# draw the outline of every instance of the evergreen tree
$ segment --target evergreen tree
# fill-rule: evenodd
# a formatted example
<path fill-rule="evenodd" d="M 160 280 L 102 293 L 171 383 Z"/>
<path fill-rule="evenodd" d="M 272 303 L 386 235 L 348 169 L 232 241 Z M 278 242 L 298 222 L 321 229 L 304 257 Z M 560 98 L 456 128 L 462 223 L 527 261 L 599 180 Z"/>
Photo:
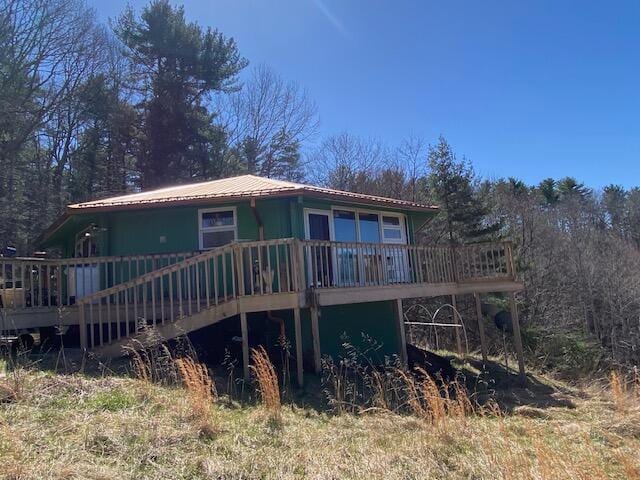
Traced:
<path fill-rule="evenodd" d="M 623 186 L 617 185 L 609 185 L 604 188 L 602 198 L 603 204 L 609 225 L 614 231 L 622 237 L 624 237 L 628 228 L 626 223 L 627 219 L 627 193 Z"/>
<path fill-rule="evenodd" d="M 560 196 L 557 187 L 556 181 L 552 178 L 546 178 L 538 185 L 537 189 L 545 201 L 548 205 L 552 205 L 558 202 Z"/>
<path fill-rule="evenodd" d="M 565 177 L 557 182 L 557 189 L 561 200 L 568 199 L 574 199 L 579 200 L 586 199 L 591 194 L 591 190 L 582 183 L 579 183 L 574 177 Z"/>
<path fill-rule="evenodd" d="M 142 125 L 138 153 L 141 187 L 156 187 L 210 174 L 216 168 L 210 168 L 209 162 L 221 159 L 209 156 L 220 136 L 212 124 L 213 118 L 206 107 L 211 93 L 231 91 L 235 88 L 237 75 L 247 63 L 239 54 L 234 40 L 225 38 L 222 33 L 210 28 L 204 31 L 195 23 L 186 21 L 183 7 L 172 8 L 168 0 L 154 0 L 143 10 L 139 20 L 130 8 L 117 20 L 116 33 L 126 48 L 135 89 L 141 96 L 139 107 Z"/>
<path fill-rule="evenodd" d="M 125 192 L 131 183 L 131 172 L 134 163 L 132 155 L 135 136 L 135 126 L 136 116 L 133 107 L 120 97 L 120 92 L 117 84 L 104 73 L 91 78 L 84 86 L 80 95 L 85 127 L 79 136 L 78 147 L 72 158 L 68 182 L 68 192 L 69 200 L 74 202 L 114 195 Z"/>
<path fill-rule="evenodd" d="M 437 146 L 430 146 L 428 150 L 428 182 L 429 192 L 433 199 L 442 209 L 441 217 L 445 223 L 444 227 L 450 243 L 472 240 L 476 240 L 497 230 L 499 226 L 493 223 L 487 224 L 486 220 L 487 210 L 474 189 L 475 173 L 470 163 L 465 160 L 458 160 L 451 147 L 444 137 L 440 136 Z"/>

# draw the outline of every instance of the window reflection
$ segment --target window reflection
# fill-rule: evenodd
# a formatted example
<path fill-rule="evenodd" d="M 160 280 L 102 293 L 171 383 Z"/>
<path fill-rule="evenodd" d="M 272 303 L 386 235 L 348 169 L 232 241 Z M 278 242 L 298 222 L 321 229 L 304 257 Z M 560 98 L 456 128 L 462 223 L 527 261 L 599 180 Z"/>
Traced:
<path fill-rule="evenodd" d="M 364 243 L 380 243 L 379 219 L 378 214 L 368 213 L 360 213 L 359 216 L 360 241 Z"/>
<path fill-rule="evenodd" d="M 333 210 L 334 218 L 335 240 L 343 242 L 353 242 L 357 241 L 356 223 L 355 216 L 355 212 L 342 210 Z"/>

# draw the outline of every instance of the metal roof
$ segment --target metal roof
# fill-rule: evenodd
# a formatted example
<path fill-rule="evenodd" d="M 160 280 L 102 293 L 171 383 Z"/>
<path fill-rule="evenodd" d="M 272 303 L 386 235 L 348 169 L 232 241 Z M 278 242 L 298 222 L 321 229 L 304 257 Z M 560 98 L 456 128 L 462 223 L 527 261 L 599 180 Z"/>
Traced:
<path fill-rule="evenodd" d="M 425 205 L 413 202 L 383 197 L 337 190 L 321 187 L 249 175 L 240 176 L 199 183 L 182 185 L 75 204 L 68 206 L 68 213 L 83 213 L 91 211 L 116 210 L 123 210 L 135 208 L 150 208 L 168 204 L 219 203 L 237 199 L 303 195 L 319 198 L 326 198 L 353 203 L 384 206 L 412 210 L 438 210 L 437 206 Z"/>

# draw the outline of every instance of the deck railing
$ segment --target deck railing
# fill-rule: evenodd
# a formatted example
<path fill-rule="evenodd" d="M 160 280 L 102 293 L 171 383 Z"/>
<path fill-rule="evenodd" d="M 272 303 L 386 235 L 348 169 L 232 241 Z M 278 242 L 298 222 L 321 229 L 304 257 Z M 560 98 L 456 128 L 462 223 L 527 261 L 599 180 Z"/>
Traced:
<path fill-rule="evenodd" d="M 509 279 L 513 278 L 513 271 L 511 246 L 508 242 L 486 243 L 453 247 L 359 243 L 351 243 L 320 241 L 302 241 L 306 266 L 306 279 L 309 287 L 326 288 L 382 286 L 393 284 L 449 283 Z"/>
<path fill-rule="evenodd" d="M 486 243 L 453 247 L 335 242 L 289 239 L 250 242 L 235 242 L 201 253 L 50 260 L 0 258 L 0 293 L 6 308 L 51 307 L 76 304 L 79 308 L 82 345 L 90 348 L 104 345 L 136 333 L 146 325 L 165 324 L 240 297 L 302 292 L 310 288 L 317 289 L 357 288 L 409 284 L 450 284 L 497 280 L 515 280 L 511 246 L 508 242 Z"/>
<path fill-rule="evenodd" d="M 82 297 L 127 281 L 162 267 L 180 262 L 195 254 L 192 252 L 183 253 L 146 255 L 59 259 L 19 258 L 0 257 L 0 299 L 4 308 L 15 309 L 68 306 L 73 305 Z"/>
<path fill-rule="evenodd" d="M 179 263 L 161 268 L 124 283 L 79 299 L 81 343 L 90 348 L 102 346 L 136 333 L 147 326 L 161 324 L 192 315 L 242 296 L 267 295 L 297 291 L 300 281 L 296 270 L 295 239 L 284 239 L 258 242 L 238 242 L 219 247 L 191 257 Z"/>

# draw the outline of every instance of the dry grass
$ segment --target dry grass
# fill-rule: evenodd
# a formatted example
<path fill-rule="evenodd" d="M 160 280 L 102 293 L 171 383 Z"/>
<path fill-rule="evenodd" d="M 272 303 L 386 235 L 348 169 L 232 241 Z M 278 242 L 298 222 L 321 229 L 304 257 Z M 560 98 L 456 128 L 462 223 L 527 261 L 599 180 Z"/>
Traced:
<path fill-rule="evenodd" d="M 255 378 L 257 387 L 262 403 L 273 421 L 281 422 L 281 400 L 278 379 L 273 365 L 269 358 L 265 349 L 261 346 L 251 351 L 252 363 L 250 367 Z"/>
<path fill-rule="evenodd" d="M 217 397 L 217 392 L 213 381 L 209 374 L 206 366 L 190 358 L 176 358 L 175 363 L 184 387 L 186 389 L 191 406 L 193 419 L 197 423 L 201 436 L 206 437 L 212 437 L 218 433 L 218 429 L 211 423 L 212 412 L 211 408 Z"/>
<path fill-rule="evenodd" d="M 22 398 L 0 405 L 0 478 L 14 479 L 201 478 L 325 478 L 546 479 L 640 479 L 640 431 L 633 426 L 638 424 L 637 397 L 629 397 L 626 410 L 616 408 L 613 390 L 587 392 L 575 398 L 575 408 L 545 407 L 545 417 L 484 411 L 454 386 L 449 394 L 421 379 L 408 381 L 414 391 L 415 413 L 399 415 L 379 408 L 366 415 L 335 415 L 297 407 L 279 408 L 280 428 L 273 429 L 273 422 L 264 419 L 264 406 L 226 407 L 208 397 L 209 415 L 218 428 L 216 436 L 203 436 L 193 417 L 194 408 L 191 391 L 206 397 L 204 371 L 192 361 L 183 377 L 184 386 L 160 385 L 136 379 L 111 377 L 91 379 L 76 375 L 48 375 L 34 370 L 25 372 Z"/>
<path fill-rule="evenodd" d="M 636 370 L 633 375 L 625 376 L 616 371 L 612 371 L 609 377 L 609 386 L 613 402 L 618 412 L 628 412 L 633 409 L 637 409 L 640 404 L 640 377 Z"/>

